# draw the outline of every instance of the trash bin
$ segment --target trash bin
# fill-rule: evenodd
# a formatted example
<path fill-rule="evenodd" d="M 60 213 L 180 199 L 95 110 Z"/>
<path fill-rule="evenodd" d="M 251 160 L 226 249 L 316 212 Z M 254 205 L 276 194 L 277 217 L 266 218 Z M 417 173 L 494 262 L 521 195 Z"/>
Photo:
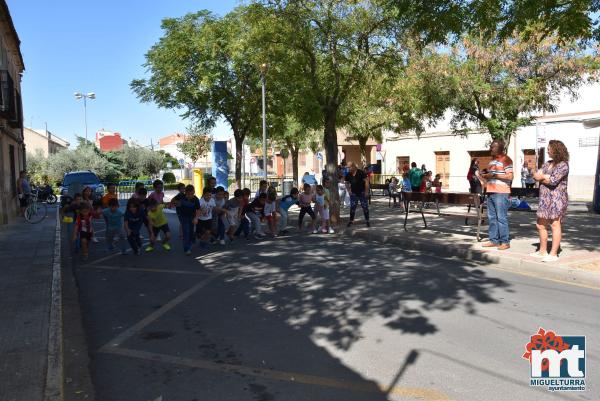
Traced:
<path fill-rule="evenodd" d="M 282 196 L 284 196 L 290 194 L 291 190 L 293 187 L 293 180 L 291 179 L 285 179 L 284 181 L 283 179 L 282 192 Z"/>
<path fill-rule="evenodd" d="M 205 180 L 204 179 L 204 174 L 203 170 L 198 168 L 194 168 L 193 171 L 193 181 L 192 181 L 195 188 L 195 192 L 198 197 L 202 196 L 203 189 Z"/>

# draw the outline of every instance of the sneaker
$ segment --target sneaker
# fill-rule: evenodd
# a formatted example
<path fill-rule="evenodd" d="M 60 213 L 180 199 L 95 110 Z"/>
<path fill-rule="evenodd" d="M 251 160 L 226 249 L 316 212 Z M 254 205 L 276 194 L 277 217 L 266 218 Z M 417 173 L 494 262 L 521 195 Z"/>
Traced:
<path fill-rule="evenodd" d="M 320 231 L 319 230 L 315 228 L 312 233 L 315 234 L 316 234 Z"/>
<path fill-rule="evenodd" d="M 94 235 L 92 238 L 92 242 L 97 243 L 99 243 L 99 241 Z"/>
<path fill-rule="evenodd" d="M 351 220 L 349 223 L 348 221 L 347 227 L 351 227 L 353 224 L 353 223 Z"/>
<path fill-rule="evenodd" d="M 559 260 L 559 257 L 556 255 L 552 255 L 548 254 L 542 258 L 542 262 L 546 262 L 548 263 L 555 262 Z"/>
<path fill-rule="evenodd" d="M 370 223 L 368 220 L 366 223 L 367 228 L 368 227 L 370 227 Z"/>
<path fill-rule="evenodd" d="M 145 250 L 147 252 L 152 252 L 154 249 L 154 247 L 150 245 L 146 247 Z"/>
<path fill-rule="evenodd" d="M 331 234 L 335 233 L 333 229 L 330 227 L 329 228 L 328 233 Z"/>
<path fill-rule="evenodd" d="M 321 230 L 321 233 L 325 234 L 329 232 L 328 231 L 327 228 L 323 227 Z"/>
<path fill-rule="evenodd" d="M 171 246 L 167 243 L 165 243 L 162 245 L 165 250 L 169 251 L 171 248 Z"/>
<path fill-rule="evenodd" d="M 547 256 L 549 254 L 547 253 L 541 253 L 538 251 L 537 251 L 530 253 L 529 256 L 537 258 L 543 258 Z"/>
<path fill-rule="evenodd" d="M 221 239 L 219 242 L 220 245 L 226 245 L 226 243 L 224 239 Z"/>

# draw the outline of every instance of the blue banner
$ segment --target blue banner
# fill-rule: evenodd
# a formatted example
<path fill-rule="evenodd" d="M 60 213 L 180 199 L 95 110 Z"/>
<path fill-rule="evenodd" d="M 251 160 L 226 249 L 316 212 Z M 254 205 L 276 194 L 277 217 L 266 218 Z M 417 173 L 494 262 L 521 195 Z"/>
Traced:
<path fill-rule="evenodd" d="M 212 175 L 216 178 L 217 186 L 223 186 L 227 191 L 228 187 L 228 181 L 229 169 L 228 160 L 227 141 L 213 141 L 212 150 L 212 154 L 213 158 L 212 163 Z"/>

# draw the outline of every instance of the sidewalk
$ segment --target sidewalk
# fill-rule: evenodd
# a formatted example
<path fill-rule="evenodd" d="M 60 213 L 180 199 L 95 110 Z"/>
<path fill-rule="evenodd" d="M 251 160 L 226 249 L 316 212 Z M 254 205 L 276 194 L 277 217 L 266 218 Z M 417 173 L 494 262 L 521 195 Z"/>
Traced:
<path fill-rule="evenodd" d="M 546 278 L 572 282 L 600 288 L 600 252 L 598 236 L 600 232 L 600 215 L 584 212 L 583 207 L 571 206 L 563 225 L 563 238 L 559 262 L 543 263 L 528 254 L 537 249 L 539 242 L 535 225 L 535 213 L 527 212 L 509 212 L 509 218 L 511 238 L 511 248 L 505 251 L 483 248 L 476 240 L 476 219 L 469 219 L 469 225 L 464 225 L 464 217 L 448 216 L 438 216 L 434 208 L 426 209 L 425 217 L 429 228 L 424 228 L 420 213 L 410 213 L 407 225 L 407 232 L 403 230 L 404 215 L 402 208 L 389 208 L 387 198 L 375 198 L 370 208 L 371 228 L 367 228 L 363 222 L 362 210 L 358 207 L 355 225 L 351 228 L 345 228 L 348 218 L 348 208 L 342 208 L 342 223 L 340 233 L 362 239 L 397 244 L 400 249 L 410 249 L 440 255 L 472 260 L 521 273 L 539 275 Z M 466 213 L 466 207 L 440 207 L 441 212 L 461 214 Z M 482 225 L 482 239 L 486 239 L 488 226 Z"/>
<path fill-rule="evenodd" d="M 38 224 L 29 224 L 23 220 L 0 228 L 0 292 L 1 296 L 0 325 L 0 400 L 15 401 L 43 401 L 46 387 L 49 353 L 49 330 L 50 322 L 56 225 L 56 207 L 49 207 L 47 218 Z"/>

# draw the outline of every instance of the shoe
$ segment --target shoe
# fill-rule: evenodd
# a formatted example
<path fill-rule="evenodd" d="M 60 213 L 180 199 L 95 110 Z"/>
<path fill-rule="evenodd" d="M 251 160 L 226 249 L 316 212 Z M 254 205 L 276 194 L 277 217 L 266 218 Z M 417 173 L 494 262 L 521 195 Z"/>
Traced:
<path fill-rule="evenodd" d="M 353 224 L 353 223 L 351 220 L 349 223 L 348 221 L 347 227 L 351 227 Z"/>
<path fill-rule="evenodd" d="M 314 229 L 312 233 L 315 234 L 316 234 L 320 231 L 318 229 Z"/>
<path fill-rule="evenodd" d="M 93 238 L 92 236 L 92 242 L 97 243 L 100 241 L 94 236 Z"/>
<path fill-rule="evenodd" d="M 168 251 L 172 248 L 171 247 L 168 243 L 164 243 L 163 246 L 164 249 Z"/>
<path fill-rule="evenodd" d="M 510 244 L 501 244 L 496 248 L 499 250 L 506 250 L 510 249 Z"/>
<path fill-rule="evenodd" d="M 187 250 L 186 252 L 185 250 L 185 255 L 188 256 L 192 255 L 191 254 L 191 250 Z"/>
<path fill-rule="evenodd" d="M 335 233 L 333 229 L 330 227 L 329 228 L 328 233 L 331 234 Z"/>
<path fill-rule="evenodd" d="M 220 245 L 226 245 L 226 243 L 224 239 L 221 239 L 219 242 Z"/>
<path fill-rule="evenodd" d="M 368 220 L 366 223 L 367 228 L 368 227 L 370 227 L 370 223 Z"/>
<path fill-rule="evenodd" d="M 325 234 L 329 232 L 328 231 L 327 228 L 323 227 L 325 228 L 322 228 L 321 233 Z"/>
<path fill-rule="evenodd" d="M 256 233 L 254 234 L 255 238 L 260 239 L 264 238 L 264 234 L 258 233 Z"/>
<path fill-rule="evenodd" d="M 485 248 L 499 247 L 497 246 L 499 245 L 489 241 L 487 242 L 482 244 L 481 246 Z"/>
<path fill-rule="evenodd" d="M 136 255 L 140 255 L 141 254 L 141 250 L 139 249 L 138 249 L 134 251 L 135 256 Z"/>
<path fill-rule="evenodd" d="M 150 245 L 146 247 L 145 250 L 147 252 L 152 252 L 154 249 L 154 247 Z"/>
<path fill-rule="evenodd" d="M 548 254 L 542 258 L 542 262 L 546 262 L 548 263 L 555 262 L 559 260 L 559 257 L 556 255 L 552 255 Z"/>
<path fill-rule="evenodd" d="M 543 258 L 547 256 L 548 254 L 547 252 L 542 254 L 538 251 L 537 251 L 530 253 L 529 256 L 537 258 Z"/>

